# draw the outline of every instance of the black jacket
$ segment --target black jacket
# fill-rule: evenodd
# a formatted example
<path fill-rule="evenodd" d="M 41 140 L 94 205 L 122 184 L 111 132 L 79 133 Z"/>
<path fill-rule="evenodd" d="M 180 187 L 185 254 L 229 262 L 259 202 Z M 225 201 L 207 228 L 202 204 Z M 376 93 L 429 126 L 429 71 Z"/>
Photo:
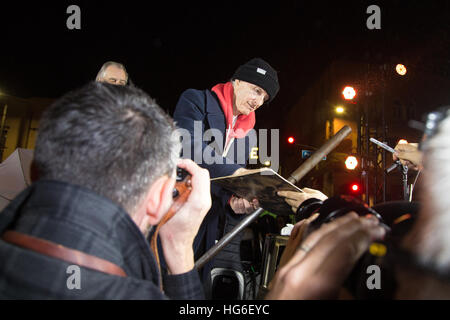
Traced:
<path fill-rule="evenodd" d="M 14 230 L 43 239 L 105 259 L 121 267 L 126 273 L 128 277 L 120 277 L 81 267 L 80 280 L 80 289 L 70 289 L 67 283 L 72 273 L 67 271 L 70 263 L 25 249 L 0 240 L 0 298 L 5 299 L 184 299 L 204 299 L 204 293 L 196 269 L 187 273 L 174 276 L 163 276 L 164 294 L 160 291 L 157 265 L 154 257 L 144 236 L 126 212 L 113 202 L 86 189 L 65 183 L 53 181 L 39 181 L 25 190 L 0 213 L 0 235 L 7 230 Z"/>
<path fill-rule="evenodd" d="M 213 91 L 207 90 L 202 90 L 188 89 L 182 93 L 176 106 L 173 117 L 176 122 L 178 127 L 188 130 L 191 136 L 191 153 L 190 158 L 202 167 L 209 171 L 211 178 L 232 175 L 236 170 L 245 166 L 248 160 L 251 148 L 256 146 L 255 142 L 246 137 L 237 140 L 244 140 L 244 155 L 238 152 L 238 143 L 235 141 L 232 146 L 233 151 L 229 151 L 228 159 L 222 157 L 221 154 L 217 154 L 215 149 L 211 147 L 211 141 L 203 141 L 203 135 L 206 130 L 211 129 L 215 129 L 220 132 L 223 140 L 216 142 L 219 150 L 223 151 L 223 147 L 225 143 L 226 131 L 226 121 L 224 112 L 216 95 Z M 208 164 L 204 157 L 206 153 L 222 163 L 216 163 Z M 198 121 L 201 126 L 200 132 L 195 132 L 195 121 Z"/>
<path fill-rule="evenodd" d="M 212 178 L 231 175 L 238 169 L 245 167 L 249 159 L 250 151 L 256 145 L 256 141 L 252 141 L 248 136 L 234 140 L 226 159 L 219 155 L 211 145 L 217 143 L 219 150 L 223 150 L 226 134 L 226 119 L 218 98 L 212 90 L 204 90 L 188 89 L 182 93 L 176 106 L 173 117 L 178 127 L 187 130 L 191 136 L 190 151 L 190 158 L 202 167 L 208 170 Z M 227 203 L 232 194 L 212 182 L 211 189 L 213 203 L 211 208 L 204 220 L 194 241 L 194 249 L 197 259 L 214 245 L 216 239 L 221 237 L 218 232 L 219 220 L 224 221 L 226 231 L 230 230 L 243 219 L 245 215 L 235 215 Z M 216 129 L 222 134 L 223 141 L 203 141 L 203 133 L 209 129 Z M 208 164 L 203 158 L 204 154 L 211 155 L 221 163 Z M 212 267 L 213 261 L 209 261 L 204 268 L 204 277 L 208 276 L 209 271 Z M 244 154 L 238 152 L 238 139 L 240 144 L 244 145 Z M 234 239 L 237 247 L 240 242 L 240 236 Z M 200 124 L 200 130 L 196 129 L 195 120 Z M 240 264 L 239 256 L 236 263 Z"/>

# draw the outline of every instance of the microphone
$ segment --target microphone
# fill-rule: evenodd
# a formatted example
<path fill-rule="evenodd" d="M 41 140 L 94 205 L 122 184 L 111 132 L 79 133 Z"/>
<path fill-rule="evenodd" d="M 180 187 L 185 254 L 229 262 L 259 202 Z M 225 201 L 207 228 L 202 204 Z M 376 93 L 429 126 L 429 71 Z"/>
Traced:
<path fill-rule="evenodd" d="M 390 167 L 386 169 L 386 172 L 389 173 L 393 170 L 400 166 L 402 166 L 401 162 L 399 161 L 401 160 L 398 160 L 394 162 Z"/>

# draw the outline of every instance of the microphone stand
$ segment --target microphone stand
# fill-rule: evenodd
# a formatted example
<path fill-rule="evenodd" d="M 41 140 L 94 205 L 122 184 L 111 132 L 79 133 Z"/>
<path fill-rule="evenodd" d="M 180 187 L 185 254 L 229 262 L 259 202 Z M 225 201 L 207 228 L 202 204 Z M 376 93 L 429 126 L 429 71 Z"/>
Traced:
<path fill-rule="evenodd" d="M 350 134 L 352 130 L 349 126 L 345 125 L 331 138 L 321 147 L 317 150 L 299 167 L 289 176 L 288 181 L 294 184 L 298 182 L 328 154 Z M 222 237 L 219 241 L 198 259 L 195 263 L 195 268 L 200 269 L 231 241 L 235 236 L 259 217 L 264 211 L 264 209 L 260 207 L 246 217 L 228 233 Z"/>
<path fill-rule="evenodd" d="M 390 167 L 386 169 L 386 172 L 389 173 L 393 170 L 397 168 L 399 168 L 402 174 L 403 194 L 404 200 L 406 201 L 410 201 L 409 196 L 408 177 L 408 166 L 404 165 L 403 166 L 399 160 L 396 160 Z"/>

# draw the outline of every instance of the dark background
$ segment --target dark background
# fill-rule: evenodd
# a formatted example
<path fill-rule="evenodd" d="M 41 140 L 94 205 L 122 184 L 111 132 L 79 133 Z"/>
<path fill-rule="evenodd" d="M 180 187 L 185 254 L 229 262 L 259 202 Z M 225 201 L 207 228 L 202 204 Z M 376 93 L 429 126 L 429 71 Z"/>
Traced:
<path fill-rule="evenodd" d="M 207 88 L 230 77 L 239 65 L 256 56 L 264 58 L 279 71 L 281 89 L 279 95 L 272 105 L 283 111 L 295 102 L 328 64 L 334 59 L 382 61 L 396 59 L 404 61 L 413 60 L 420 55 L 425 39 L 442 32 L 442 43 L 435 43 L 438 50 L 432 63 L 443 70 L 448 70 L 450 65 L 448 51 L 449 5 L 447 1 L 266 1 L 213 1 L 205 2 L 183 1 L 75 1 L 41 1 L 2 1 L 0 25 L 0 91 L 23 97 L 37 96 L 54 98 L 93 79 L 103 62 L 113 60 L 124 63 L 133 82 L 154 97 L 166 111 L 172 112 L 180 93 L 187 88 Z M 367 8 L 371 3 L 381 7 L 382 30 L 366 29 Z M 81 30 L 66 29 L 67 7 L 75 3 L 81 7 Z M 263 111 L 259 117 L 262 121 L 270 114 Z M 273 121 L 283 121 L 275 116 L 270 112 Z"/>

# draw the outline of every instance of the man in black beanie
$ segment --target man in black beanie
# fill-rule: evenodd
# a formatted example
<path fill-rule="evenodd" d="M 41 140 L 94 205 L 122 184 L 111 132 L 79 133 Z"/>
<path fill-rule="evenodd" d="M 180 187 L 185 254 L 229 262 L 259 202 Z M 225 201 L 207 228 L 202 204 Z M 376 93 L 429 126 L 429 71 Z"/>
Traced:
<path fill-rule="evenodd" d="M 229 82 L 217 84 L 210 90 L 203 90 L 189 89 L 183 92 L 177 104 L 174 114 L 174 119 L 179 127 L 187 130 L 190 135 L 190 155 L 183 154 L 183 157 L 189 157 L 202 167 L 208 169 L 211 178 L 230 175 L 243 172 L 250 153 L 256 142 L 251 140 L 248 135 L 255 125 L 255 111 L 264 104 L 273 100 L 279 91 L 279 85 L 277 73 L 267 62 L 260 58 L 254 58 L 237 68 Z M 224 223 L 226 233 L 243 218 L 243 214 L 251 213 L 257 208 L 257 202 L 251 203 L 244 199 L 236 197 L 225 190 L 212 184 L 211 189 L 213 204 L 211 209 L 205 218 L 194 243 L 194 251 L 197 259 L 213 246 L 215 242 L 219 237 L 218 233 L 219 217 Z M 235 270 L 241 271 L 239 251 L 240 236 L 236 236 L 234 242 L 235 249 L 230 249 L 230 255 L 222 260 L 228 260 Z M 217 129 L 223 136 L 211 143 L 203 140 L 204 133 L 209 129 Z M 214 261 L 209 261 L 202 270 L 204 281 L 208 281 Z M 226 255 L 227 247 L 220 252 Z M 234 243 L 229 243 L 228 248 L 232 248 Z M 245 159 L 245 163 L 238 160 Z M 210 159 L 204 158 L 206 154 Z M 187 142 L 183 141 L 184 147 Z"/>

